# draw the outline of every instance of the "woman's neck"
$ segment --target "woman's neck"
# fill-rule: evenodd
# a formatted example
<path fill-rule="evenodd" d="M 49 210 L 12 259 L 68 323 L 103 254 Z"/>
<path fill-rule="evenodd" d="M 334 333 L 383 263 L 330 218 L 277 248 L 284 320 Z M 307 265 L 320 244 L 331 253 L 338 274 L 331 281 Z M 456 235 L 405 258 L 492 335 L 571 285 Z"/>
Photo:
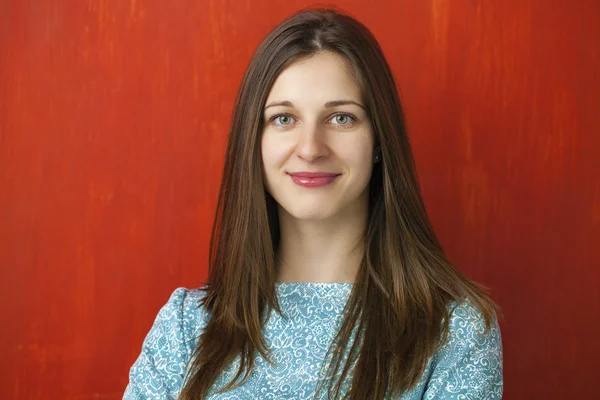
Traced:
<path fill-rule="evenodd" d="M 326 220 L 311 221 L 299 220 L 293 217 L 284 210 L 279 209 L 280 237 L 277 278 L 277 282 L 334 282 L 353 283 L 364 254 L 364 242 L 363 235 L 366 227 L 367 217 L 367 209 L 362 212 L 348 212 Z"/>

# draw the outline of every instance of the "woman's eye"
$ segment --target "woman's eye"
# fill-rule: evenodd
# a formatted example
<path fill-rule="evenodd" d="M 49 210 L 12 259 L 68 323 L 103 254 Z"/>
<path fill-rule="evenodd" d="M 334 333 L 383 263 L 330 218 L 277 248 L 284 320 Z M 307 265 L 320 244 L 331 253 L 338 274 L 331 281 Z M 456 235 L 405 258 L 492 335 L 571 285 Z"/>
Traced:
<path fill-rule="evenodd" d="M 348 127 L 352 125 L 356 120 L 356 118 L 349 114 L 337 114 L 330 118 L 329 122 L 335 125 L 344 127 Z M 285 127 L 293 125 L 295 122 L 295 118 L 288 114 L 280 114 L 274 116 L 270 118 L 274 125 L 278 127 Z"/>
<path fill-rule="evenodd" d="M 289 115 L 280 115 L 276 116 L 272 119 L 275 121 L 276 125 L 286 126 L 289 125 L 293 123 L 293 117 Z"/>
<path fill-rule="evenodd" d="M 351 115 L 347 114 L 336 114 L 331 120 L 337 125 L 349 125 L 353 123 L 355 119 Z"/>

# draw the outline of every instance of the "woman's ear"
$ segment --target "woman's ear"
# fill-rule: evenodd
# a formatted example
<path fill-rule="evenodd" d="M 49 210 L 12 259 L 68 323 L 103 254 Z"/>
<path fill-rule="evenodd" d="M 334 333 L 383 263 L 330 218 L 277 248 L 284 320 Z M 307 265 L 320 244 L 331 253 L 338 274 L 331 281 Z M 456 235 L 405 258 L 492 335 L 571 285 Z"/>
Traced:
<path fill-rule="evenodd" d="M 373 163 L 377 163 L 381 161 L 382 156 L 381 155 L 381 146 L 379 145 L 376 147 L 375 148 L 373 154 Z"/>

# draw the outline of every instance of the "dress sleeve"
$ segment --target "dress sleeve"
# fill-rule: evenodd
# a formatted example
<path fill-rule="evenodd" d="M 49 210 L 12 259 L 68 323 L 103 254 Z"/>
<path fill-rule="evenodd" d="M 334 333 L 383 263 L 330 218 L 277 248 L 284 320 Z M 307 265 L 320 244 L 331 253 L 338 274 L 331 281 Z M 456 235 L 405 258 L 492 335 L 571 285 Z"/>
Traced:
<path fill-rule="evenodd" d="M 184 332 L 184 311 L 188 290 L 184 288 L 178 288 L 173 292 L 168 301 L 160 310 L 151 329 L 144 340 L 141 352 L 129 372 L 129 381 L 124 394 L 123 400 L 158 399 L 176 399 L 181 389 L 188 360 L 190 356 L 190 348 L 186 344 Z"/>
<path fill-rule="evenodd" d="M 444 345 L 436 354 L 433 359 L 433 369 L 423 399 L 450 400 L 468 399 L 473 400 L 494 400 L 502 398 L 503 386 L 503 361 L 501 336 L 497 318 L 493 318 L 490 330 L 486 332 L 483 316 L 469 303 L 465 302 L 457 306 L 451 314 L 448 339 Z"/>

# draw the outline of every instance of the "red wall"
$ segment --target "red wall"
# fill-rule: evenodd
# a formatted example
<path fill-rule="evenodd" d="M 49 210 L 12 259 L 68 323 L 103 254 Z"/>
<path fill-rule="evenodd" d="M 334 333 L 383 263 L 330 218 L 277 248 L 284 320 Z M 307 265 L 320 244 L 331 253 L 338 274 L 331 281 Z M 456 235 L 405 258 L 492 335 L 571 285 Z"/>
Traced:
<path fill-rule="evenodd" d="M 1 338 L 0 397 L 24 399 L 120 399 L 129 369 L 160 306 L 177 286 L 195 287 L 206 277 L 207 246 L 233 100 L 248 58 L 261 39 L 278 21 L 308 1 L 103 1 L 62 0 L 30 2 L 0 1 L 0 302 Z M 364 21 L 380 40 L 401 87 L 426 202 L 437 231 L 451 258 L 470 276 L 491 287 L 494 299 L 504 308 L 505 399 L 600 398 L 597 382 L 600 356 L 600 27 L 599 0 L 502 0 L 415 0 L 367 2 L 358 0 L 337 3 Z"/>

